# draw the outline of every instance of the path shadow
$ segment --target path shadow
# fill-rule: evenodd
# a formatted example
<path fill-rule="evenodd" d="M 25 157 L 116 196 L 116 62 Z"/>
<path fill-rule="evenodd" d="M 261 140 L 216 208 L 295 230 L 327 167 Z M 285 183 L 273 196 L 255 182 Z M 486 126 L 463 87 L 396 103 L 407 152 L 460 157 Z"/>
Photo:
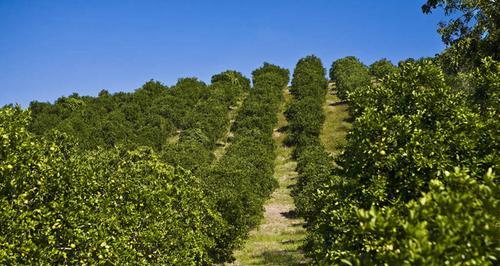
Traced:
<path fill-rule="evenodd" d="M 280 214 L 284 217 L 288 219 L 295 220 L 297 220 L 301 218 L 296 210 L 296 209 L 285 212 L 281 212 Z M 304 227 L 305 225 L 305 223 L 303 222 L 292 222 L 291 225 L 293 227 Z M 294 241 L 293 239 L 292 241 Z"/>
<path fill-rule="evenodd" d="M 344 119 L 342 120 L 345 122 L 351 123 L 352 124 L 354 122 L 355 118 L 351 116 L 349 116 Z"/>
<path fill-rule="evenodd" d="M 276 131 L 280 132 L 281 133 L 286 133 L 288 131 L 289 127 L 290 126 L 287 125 L 283 126 L 277 129 Z"/>
<path fill-rule="evenodd" d="M 307 263 L 298 261 L 299 260 L 296 253 L 298 251 L 292 252 L 284 250 L 282 251 L 267 251 L 262 254 L 263 262 L 262 266 L 263 265 L 287 266 L 294 266 L 307 265 Z"/>
<path fill-rule="evenodd" d="M 298 242 L 302 242 L 301 241 L 292 239 L 288 240 L 281 241 L 281 243 L 286 244 L 293 244 Z"/>
<path fill-rule="evenodd" d="M 294 147 L 295 143 L 292 140 L 289 135 L 286 135 L 284 140 L 283 142 L 283 146 L 289 148 Z"/>
<path fill-rule="evenodd" d="M 330 103 L 329 106 L 339 106 L 348 104 L 345 102 L 347 101 L 336 101 L 338 102 Z"/>
<path fill-rule="evenodd" d="M 287 212 L 281 212 L 280 214 L 286 218 L 291 219 L 296 219 L 298 218 L 298 214 L 296 210 L 291 210 Z"/>
<path fill-rule="evenodd" d="M 302 223 L 294 223 L 293 222 L 292 227 L 300 227 L 304 228 L 305 227 L 305 223 L 301 222 Z"/>

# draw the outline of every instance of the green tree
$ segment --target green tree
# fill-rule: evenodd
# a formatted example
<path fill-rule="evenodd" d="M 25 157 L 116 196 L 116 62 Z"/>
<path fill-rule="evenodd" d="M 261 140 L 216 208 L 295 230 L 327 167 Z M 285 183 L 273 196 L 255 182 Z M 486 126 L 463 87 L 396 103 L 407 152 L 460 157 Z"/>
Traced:
<path fill-rule="evenodd" d="M 444 66 L 454 72 L 473 67 L 479 65 L 482 58 L 489 56 L 498 61 L 500 57 L 499 49 L 500 45 L 499 37 L 500 33 L 499 27 L 500 5 L 499 1 L 489 0 L 428 0 L 422 7 L 422 11 L 427 14 L 438 8 L 443 9 L 445 14 L 452 17 L 446 22 L 440 22 L 438 31 L 441 36 L 443 41 L 449 48 L 440 56 Z"/>
<path fill-rule="evenodd" d="M 384 78 L 384 77 L 393 73 L 398 69 L 388 60 L 386 59 L 381 59 L 371 64 L 369 68 L 372 75 L 377 78 L 380 79 Z"/>
<path fill-rule="evenodd" d="M 495 169 L 498 165 L 499 140 L 497 134 L 499 126 L 495 109 L 490 108 L 487 116 L 476 112 L 464 91 L 454 89 L 447 84 L 443 71 L 430 60 L 403 63 L 397 72 L 384 78 L 378 86 L 371 86 L 357 97 L 351 97 L 352 102 L 362 101 L 363 111 L 358 115 L 348 136 L 344 152 L 337 161 L 340 167 L 328 178 L 322 177 L 322 181 L 312 193 L 310 202 L 316 205 L 308 210 L 313 219 L 308 219 L 307 253 L 319 262 L 337 264 L 357 258 L 361 265 L 404 264 L 401 260 L 391 263 L 389 257 L 395 258 L 404 254 L 420 257 L 413 264 L 432 262 L 438 265 L 441 260 L 459 261 L 463 250 L 468 250 L 466 234 L 451 234 L 449 230 L 435 235 L 443 241 L 440 247 L 445 247 L 449 240 L 449 250 L 415 254 L 418 250 L 411 249 L 412 239 L 407 239 L 410 246 L 398 249 L 383 241 L 390 239 L 399 239 L 399 229 L 391 228 L 386 235 L 378 235 L 362 227 L 368 221 L 358 214 L 371 209 L 390 209 L 407 214 L 412 208 L 409 202 L 418 200 L 423 193 L 428 193 L 433 183 L 447 180 L 445 173 L 455 167 L 466 168 L 479 185 L 485 184 L 482 178 L 490 168 Z M 440 228 L 453 228 L 451 217 L 442 226 L 437 216 L 426 218 L 424 214 L 412 222 L 422 221 L 419 226 L 433 223 Z M 478 84 L 488 84 L 494 80 L 496 68 L 484 67 L 482 73 L 476 72 Z M 470 220 L 479 219 L 472 208 L 462 211 L 455 222 L 470 225 Z M 494 226 L 488 219 L 476 222 Z M 452 198 L 460 200 L 460 189 Z M 486 248 L 488 255 L 493 251 L 489 243 Z M 476 231 L 484 235 L 476 239 L 485 238 L 486 231 Z M 474 249 L 469 250 L 466 256 L 472 256 Z M 464 198 L 475 197 L 463 194 Z M 377 257 L 384 252 L 386 257 Z"/>
<path fill-rule="evenodd" d="M 169 265 L 205 265 L 211 263 L 210 252 L 214 244 L 212 236 L 220 226 L 220 219 L 206 199 L 200 180 L 181 168 L 174 168 L 160 161 L 152 149 L 145 148 L 129 151 L 116 148 L 81 151 L 72 140 L 56 132 L 49 138 L 34 136 L 25 129 L 30 119 L 28 112 L 9 107 L 0 109 L 0 199 L 0 264 L 19 265 L 129 264 L 146 265 L 156 264 Z"/>
<path fill-rule="evenodd" d="M 466 171 L 455 169 L 453 173 L 445 172 L 444 178 L 431 180 L 428 192 L 424 193 L 417 199 L 406 203 L 404 207 L 397 206 L 379 209 L 373 207 L 369 210 L 359 210 L 357 214 L 360 219 L 360 229 L 365 233 L 373 236 L 369 241 L 364 243 L 367 252 L 373 252 L 374 258 L 367 261 L 362 261 L 358 258 L 351 258 L 352 261 L 362 265 L 379 265 L 385 263 L 392 265 L 493 265 L 498 263 L 498 247 L 500 243 L 500 228 L 497 222 L 500 217 L 500 190 L 494 175 L 490 170 L 484 177 L 470 177 Z"/>
<path fill-rule="evenodd" d="M 368 68 L 355 57 L 351 56 L 340 59 L 333 62 L 330 71 L 330 79 L 335 82 L 337 94 L 340 99 L 344 101 L 349 101 L 349 94 L 350 94 L 357 90 L 362 90 L 371 84 L 371 77 Z"/>

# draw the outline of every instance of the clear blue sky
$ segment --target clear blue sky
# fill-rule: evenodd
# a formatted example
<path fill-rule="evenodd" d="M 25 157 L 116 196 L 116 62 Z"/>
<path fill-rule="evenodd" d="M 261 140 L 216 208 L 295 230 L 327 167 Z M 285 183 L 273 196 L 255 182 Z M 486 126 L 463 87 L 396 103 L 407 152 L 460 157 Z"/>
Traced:
<path fill-rule="evenodd" d="M 76 92 L 82 95 L 96 95 L 102 88 L 111 91 L 133 91 L 149 79 L 156 79 L 167 85 L 173 85 L 178 78 L 194 76 L 208 82 L 213 74 L 228 69 L 235 69 L 248 75 L 265 61 L 292 69 L 299 58 L 311 54 L 319 56 L 328 68 L 334 59 L 354 54 L 367 64 L 384 57 L 395 62 L 410 57 L 432 56 L 442 50 L 443 46 L 436 31 L 438 21 L 443 19 L 441 14 L 424 15 L 419 8 L 425 0 L 355 0 L 345 1 L 323 0 L 239 0 L 227 1 L 218 0 L 136 1 L 86 0 L 64 1 L 48 0 L 44 1 L 0 0 L 0 105 L 17 102 L 26 107 L 31 100 L 53 101 L 59 97 Z"/>

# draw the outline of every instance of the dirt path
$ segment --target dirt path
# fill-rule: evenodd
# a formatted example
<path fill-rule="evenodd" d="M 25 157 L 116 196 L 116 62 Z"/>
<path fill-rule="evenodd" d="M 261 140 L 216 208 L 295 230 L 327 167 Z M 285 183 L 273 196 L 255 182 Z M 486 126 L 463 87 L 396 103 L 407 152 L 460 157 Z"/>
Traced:
<path fill-rule="evenodd" d="M 297 174 L 295 170 L 297 163 L 291 158 L 292 148 L 284 145 L 286 134 L 281 131 L 288 124 L 283 113 L 285 106 L 284 104 L 278 118 L 278 127 L 273 134 L 273 138 L 277 144 L 275 167 L 275 178 L 279 181 L 279 185 L 265 205 L 265 211 L 263 221 L 258 228 L 250 232 L 250 236 L 245 245 L 242 249 L 235 252 L 237 261 L 229 265 L 272 265 L 276 266 L 283 265 L 307 265 L 307 261 L 301 251 L 300 247 L 305 236 L 305 230 L 302 226 L 303 220 L 296 218 L 294 214 L 295 207 L 290 193 L 291 187 L 295 184 Z M 290 96 L 287 92 L 285 95 L 286 100 L 290 100 Z"/>

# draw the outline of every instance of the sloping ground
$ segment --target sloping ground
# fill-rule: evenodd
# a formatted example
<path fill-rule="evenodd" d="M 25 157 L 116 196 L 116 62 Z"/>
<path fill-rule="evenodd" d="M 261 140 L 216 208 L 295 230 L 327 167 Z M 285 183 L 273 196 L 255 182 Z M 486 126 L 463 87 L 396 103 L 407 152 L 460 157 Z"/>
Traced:
<path fill-rule="evenodd" d="M 291 155 L 293 148 L 284 146 L 286 135 L 283 131 L 287 124 L 286 118 L 283 113 L 285 107 L 284 104 L 278 118 L 278 127 L 272 135 L 275 140 L 277 145 L 277 155 L 275 165 L 275 178 L 279 181 L 279 185 L 265 205 L 265 211 L 263 220 L 258 228 L 251 231 L 249 238 L 243 248 L 235 252 L 236 261 L 229 265 L 307 265 L 307 260 L 305 259 L 300 247 L 305 236 L 305 230 L 302 226 L 304 221 L 295 217 L 295 207 L 290 193 L 291 187 L 295 184 L 297 174 L 295 170 L 297 163 L 292 159 Z M 287 92 L 285 95 L 287 101 L 291 98 Z"/>
<path fill-rule="evenodd" d="M 351 128 L 350 117 L 348 113 L 348 106 L 337 97 L 334 90 L 330 90 L 326 96 L 326 100 L 324 106 L 325 120 L 320 137 L 322 143 L 326 150 L 334 157 L 338 155 L 342 149 L 342 147 L 345 143 L 345 138 L 349 129 Z"/>

